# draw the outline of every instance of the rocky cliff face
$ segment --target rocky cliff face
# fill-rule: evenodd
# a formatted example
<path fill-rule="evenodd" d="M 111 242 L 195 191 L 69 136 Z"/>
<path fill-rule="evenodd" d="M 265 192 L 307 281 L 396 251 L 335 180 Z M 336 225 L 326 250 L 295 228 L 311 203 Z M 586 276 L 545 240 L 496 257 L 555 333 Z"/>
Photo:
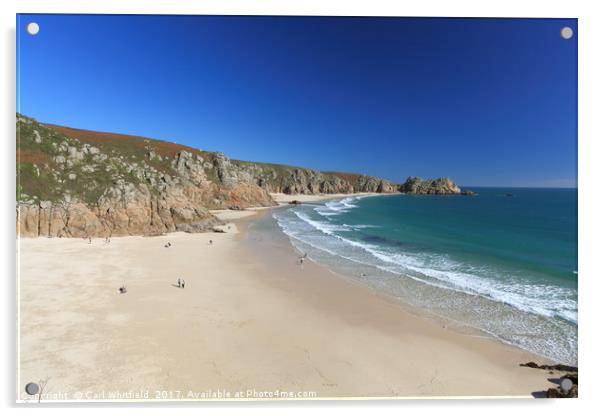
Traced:
<path fill-rule="evenodd" d="M 21 236 L 58 236 L 73 237 L 150 234 L 178 231 L 194 232 L 207 230 L 220 223 L 207 209 L 274 205 L 274 201 L 265 190 L 251 183 L 238 182 L 225 185 L 219 183 L 209 176 L 215 169 L 215 158 L 208 158 L 201 152 L 165 143 L 140 138 L 118 139 L 81 131 L 44 125 L 21 115 L 17 121 L 18 140 L 17 153 L 17 229 Z"/>
<path fill-rule="evenodd" d="M 269 192 L 300 194 L 370 192 L 397 192 L 397 186 L 383 179 L 363 175 L 339 173 L 324 173 L 308 169 L 277 165 L 231 160 L 221 153 L 207 152 L 167 142 L 138 137 L 82 130 L 43 124 L 22 115 L 17 115 L 17 232 L 23 236 L 57 236 L 74 237 L 149 234 L 177 231 L 197 232 L 209 229 L 221 222 L 207 210 L 276 205 Z"/>
<path fill-rule="evenodd" d="M 461 189 L 449 178 L 427 179 L 424 180 L 418 177 L 409 177 L 403 184 L 399 186 L 399 191 L 407 194 L 436 195 L 452 195 L 461 193 Z"/>
<path fill-rule="evenodd" d="M 397 191 L 396 186 L 390 182 L 376 177 L 354 174 L 334 173 L 324 173 L 309 169 L 267 164 L 260 164 L 236 161 L 239 170 L 244 171 L 245 179 L 272 193 L 299 194 L 326 194 L 339 193 L 370 192 L 388 193 Z"/>

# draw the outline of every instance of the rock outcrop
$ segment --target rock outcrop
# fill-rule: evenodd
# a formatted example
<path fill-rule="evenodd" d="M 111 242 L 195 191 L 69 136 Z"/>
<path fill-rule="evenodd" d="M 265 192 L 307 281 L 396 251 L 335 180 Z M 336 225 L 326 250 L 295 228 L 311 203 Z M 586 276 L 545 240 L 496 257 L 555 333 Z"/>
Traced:
<path fill-rule="evenodd" d="M 534 362 L 529 362 L 525 363 L 521 363 L 520 366 L 523 367 L 527 367 L 536 369 L 540 369 L 554 371 L 579 372 L 578 371 L 578 367 L 561 364 L 557 364 L 549 365 L 545 364 L 539 365 Z"/>
<path fill-rule="evenodd" d="M 17 228 L 19 235 L 34 237 L 40 236 L 59 237 L 87 237 L 127 235 L 155 235 L 174 231 L 197 232 L 210 230 L 215 226 L 223 223 L 203 208 L 187 204 L 181 205 L 177 199 L 172 200 L 168 198 L 162 199 L 141 197 L 124 205 L 107 203 L 97 207 L 90 207 L 80 202 L 74 203 L 42 201 L 37 203 L 33 201 L 20 203 L 17 210 Z"/>
<path fill-rule="evenodd" d="M 167 143 L 128 136 L 113 138 L 106 134 L 45 125 L 23 116 L 17 116 L 17 141 L 17 232 L 22 236 L 77 237 L 123 235 L 153 235 L 175 231 L 196 232 L 209 230 L 222 223 L 208 211 L 230 207 L 271 206 L 275 204 L 268 192 L 251 181 L 229 180 L 224 175 L 224 182 L 213 177 L 219 166 L 227 166 L 227 158 Z"/>
<path fill-rule="evenodd" d="M 449 178 L 427 179 L 424 180 L 418 177 L 408 177 L 404 184 L 399 186 L 399 191 L 408 194 L 431 195 L 452 195 L 461 194 L 461 189 Z"/>

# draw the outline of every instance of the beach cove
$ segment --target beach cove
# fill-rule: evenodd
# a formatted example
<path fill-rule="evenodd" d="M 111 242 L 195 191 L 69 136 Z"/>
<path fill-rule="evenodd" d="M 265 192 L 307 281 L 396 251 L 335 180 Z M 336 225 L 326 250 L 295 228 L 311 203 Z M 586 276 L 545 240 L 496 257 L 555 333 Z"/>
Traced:
<path fill-rule="evenodd" d="M 19 240 L 19 387 L 30 381 L 47 380 L 45 394 L 63 396 L 58 400 L 136 400 L 135 394 L 147 394 L 149 399 L 245 399 L 377 397 L 500 396 L 532 397 L 533 393 L 552 387 L 548 372 L 518 366 L 529 361 L 546 363 L 541 357 L 482 335 L 460 331 L 441 321 L 427 318 L 382 294 L 348 280 L 309 260 L 299 265 L 298 254 L 282 233 L 260 239 L 252 232 L 255 220 L 269 213 L 270 209 L 214 212 L 228 223 L 224 233 L 176 233 L 155 237 L 114 237 L 108 245 L 103 239 L 53 238 L 23 238 Z M 186 280 L 186 289 L 177 287 L 177 278 Z M 125 285 L 128 293 L 119 294 L 118 287 Z"/>

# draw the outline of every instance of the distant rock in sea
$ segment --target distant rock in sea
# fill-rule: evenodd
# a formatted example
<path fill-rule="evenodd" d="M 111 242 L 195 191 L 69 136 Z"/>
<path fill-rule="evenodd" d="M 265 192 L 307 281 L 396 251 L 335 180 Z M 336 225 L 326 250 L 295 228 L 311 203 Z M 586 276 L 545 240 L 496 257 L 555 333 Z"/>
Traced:
<path fill-rule="evenodd" d="M 450 178 L 426 179 L 422 179 L 418 177 L 408 177 L 404 184 L 399 186 L 399 191 L 407 194 L 428 195 L 456 195 L 462 192 L 459 186 L 454 183 Z"/>

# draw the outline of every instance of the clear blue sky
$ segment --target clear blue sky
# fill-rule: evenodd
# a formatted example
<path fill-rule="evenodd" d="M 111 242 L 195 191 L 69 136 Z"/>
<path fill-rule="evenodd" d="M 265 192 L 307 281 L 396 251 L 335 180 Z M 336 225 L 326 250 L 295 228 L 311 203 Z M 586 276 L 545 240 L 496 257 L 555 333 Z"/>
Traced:
<path fill-rule="evenodd" d="M 577 19 L 468 19 L 166 16 L 24 15 L 17 18 L 18 111 L 41 121 L 94 130 L 125 133 L 169 140 L 208 150 L 222 151 L 231 158 L 289 164 L 319 169 L 368 173 L 401 182 L 410 174 L 425 177 L 450 176 L 462 185 L 523 186 L 576 186 L 577 152 Z M 41 25 L 37 36 L 26 35 L 25 25 L 32 20 Z M 559 31 L 567 25 L 576 33 L 572 39 L 562 39 Z"/>

